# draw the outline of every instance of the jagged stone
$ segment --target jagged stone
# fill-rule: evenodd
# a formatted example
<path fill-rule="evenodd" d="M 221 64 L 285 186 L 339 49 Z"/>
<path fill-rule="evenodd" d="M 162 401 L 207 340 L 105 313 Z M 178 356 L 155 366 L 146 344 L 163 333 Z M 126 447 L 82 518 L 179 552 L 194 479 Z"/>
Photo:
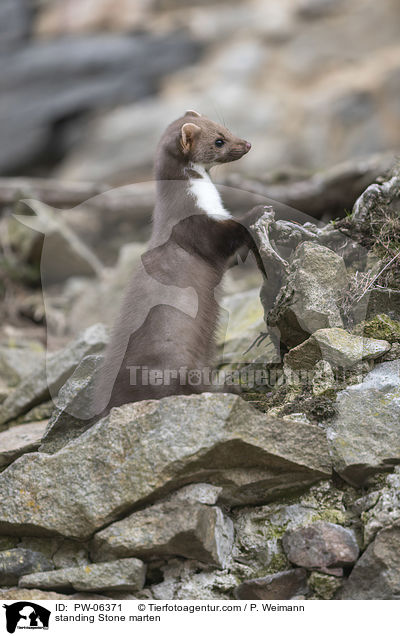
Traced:
<path fill-rule="evenodd" d="M 369 373 L 361 383 L 350 386 L 337 394 L 336 408 L 338 413 L 329 425 L 327 433 L 335 470 L 347 481 L 354 485 L 361 485 L 373 473 L 387 470 L 398 463 L 400 458 L 400 430 L 398 425 L 400 416 L 400 361 L 380 363 Z"/>
<path fill-rule="evenodd" d="M 51 417 L 39 448 L 40 452 L 53 453 L 57 451 L 70 441 L 78 437 L 93 423 L 92 418 L 93 397 L 95 385 L 95 372 L 99 369 L 104 358 L 100 355 L 89 355 L 84 358 L 67 381 L 60 390 L 57 400 L 57 406 Z"/>
<path fill-rule="evenodd" d="M 338 596 L 341 599 L 364 600 L 396 600 L 400 600 L 400 525 L 397 523 L 382 530 L 377 534 L 375 540 L 369 545 L 356 564 Z"/>
<path fill-rule="evenodd" d="M 0 406 L 0 426 L 33 408 L 37 404 L 47 401 L 51 396 L 56 397 L 57 393 L 61 387 L 71 375 L 83 358 L 87 355 L 101 351 L 108 342 L 108 334 L 106 328 L 100 323 L 87 329 L 75 340 L 62 350 L 48 355 L 46 363 L 42 364 L 35 372 L 25 378 L 6 399 Z"/>
<path fill-rule="evenodd" d="M 282 544 L 289 561 L 301 567 L 309 569 L 331 569 L 354 564 L 360 551 L 353 531 L 336 524 L 322 521 L 318 521 L 310 525 L 294 530 L 287 531 L 282 538 Z"/>
<path fill-rule="evenodd" d="M 281 600 L 290 599 L 299 595 L 303 595 L 308 592 L 307 579 L 307 575 L 305 570 L 301 568 L 289 570 L 264 577 L 245 581 L 238 586 L 235 591 L 235 598 L 242 600 Z"/>
<path fill-rule="evenodd" d="M 313 335 L 304 342 L 290 350 L 285 356 L 285 363 L 293 369 L 312 369 L 317 362 L 321 359 L 336 367 L 345 368 L 350 368 L 362 360 L 368 360 L 375 359 L 383 355 L 390 350 L 390 344 L 384 340 L 378 340 L 370 338 L 364 338 L 360 336 L 351 334 L 343 329 L 335 328 L 317 330 Z"/>
<path fill-rule="evenodd" d="M 137 591 L 142 589 L 145 579 L 146 566 L 138 559 L 131 558 L 129 559 L 122 559 L 107 563 L 93 564 L 32 574 L 21 577 L 19 581 L 19 586 L 28 588 L 51 589 L 55 590 L 60 589 L 72 588 L 78 591 L 116 590 L 127 591 Z"/>
<path fill-rule="evenodd" d="M 364 531 L 363 535 L 364 541 L 364 546 L 367 546 L 374 538 L 377 532 L 386 526 L 390 526 L 400 521 L 400 469 L 396 466 L 395 472 L 387 477 L 385 486 L 380 490 L 371 494 L 375 499 L 370 499 L 361 516 L 364 527 Z"/>
<path fill-rule="evenodd" d="M 217 507 L 197 503 L 184 505 L 181 501 L 174 500 L 151 506 L 109 526 L 95 535 L 92 545 L 91 553 L 94 561 L 107 561 L 117 558 L 133 556 L 148 560 L 149 558 L 179 556 L 225 567 L 230 557 L 233 541 L 233 525 L 231 520 L 223 515 L 222 511 Z"/>
<path fill-rule="evenodd" d="M 343 323 L 338 305 L 339 296 L 346 284 L 347 274 L 343 259 L 334 252 L 326 247 L 310 242 L 303 242 L 296 249 L 292 256 L 288 276 L 277 298 L 275 306 L 268 316 L 267 322 L 272 327 L 279 329 L 281 341 L 289 347 L 294 347 L 304 341 L 311 334 L 318 330 L 333 327 L 343 327 Z"/>
<path fill-rule="evenodd" d="M 0 586 L 5 585 L 16 585 L 21 576 L 34 572 L 51 570 L 55 567 L 50 560 L 45 557 L 42 553 L 17 547 L 16 548 L 7 550 L 0 552 Z"/>
<path fill-rule="evenodd" d="M 51 532 L 72 538 L 85 539 L 98 529 L 115 520 L 134 506 L 153 501 L 187 483 L 207 481 L 223 488 L 219 502 L 235 504 L 265 502 L 331 475 L 330 459 L 324 432 L 317 427 L 299 422 L 285 422 L 254 410 L 239 397 L 231 394 L 205 394 L 167 397 L 161 400 L 139 402 L 112 409 L 110 415 L 53 455 L 31 453 L 20 458 L 0 474 L 0 531 L 4 534 L 43 534 Z"/>
<path fill-rule="evenodd" d="M 47 425 L 47 421 L 36 422 L 18 425 L 0 433 L 0 469 L 11 463 L 21 455 L 25 453 L 34 451 L 38 448 Z"/>

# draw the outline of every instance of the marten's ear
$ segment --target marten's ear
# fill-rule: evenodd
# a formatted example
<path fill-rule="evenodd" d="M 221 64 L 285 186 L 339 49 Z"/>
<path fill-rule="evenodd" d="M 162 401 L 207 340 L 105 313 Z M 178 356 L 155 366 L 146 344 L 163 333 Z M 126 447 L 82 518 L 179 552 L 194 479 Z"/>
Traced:
<path fill-rule="evenodd" d="M 190 149 L 195 139 L 201 131 L 201 128 L 195 124 L 191 123 L 187 123 L 182 126 L 181 131 L 181 142 L 183 150 L 186 154 Z"/>
<path fill-rule="evenodd" d="M 201 114 L 194 110 L 187 110 L 184 116 L 199 117 L 201 117 Z"/>

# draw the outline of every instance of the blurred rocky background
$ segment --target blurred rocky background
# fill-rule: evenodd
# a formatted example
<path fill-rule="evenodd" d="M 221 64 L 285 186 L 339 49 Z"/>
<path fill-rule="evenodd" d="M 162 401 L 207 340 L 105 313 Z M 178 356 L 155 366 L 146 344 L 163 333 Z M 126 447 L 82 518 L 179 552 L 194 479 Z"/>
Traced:
<path fill-rule="evenodd" d="M 189 107 L 225 122 L 234 131 L 253 142 L 252 153 L 234 168 L 253 177 L 290 168 L 301 173 L 318 170 L 349 159 L 400 147 L 400 15 L 398 0 L 236 0 L 232 1 L 184 0 L 2 0 L 0 10 L 0 94 L 0 175 L 54 176 L 64 180 L 98 180 L 119 184 L 150 178 L 155 144 L 166 125 Z"/>

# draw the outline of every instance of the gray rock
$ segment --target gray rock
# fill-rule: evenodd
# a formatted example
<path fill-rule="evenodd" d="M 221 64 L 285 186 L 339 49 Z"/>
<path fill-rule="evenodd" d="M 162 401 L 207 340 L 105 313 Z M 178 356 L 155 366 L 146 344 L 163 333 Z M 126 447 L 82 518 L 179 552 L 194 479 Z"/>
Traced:
<path fill-rule="evenodd" d="M 88 544 L 74 541 L 68 539 L 64 539 L 60 543 L 52 557 L 54 564 L 57 569 L 75 567 L 86 565 L 90 563 L 88 552 Z"/>
<path fill-rule="evenodd" d="M 330 482 L 324 481 L 317 485 L 312 486 L 309 491 L 294 499 L 289 503 L 271 503 L 265 506 L 255 508 L 246 507 L 233 511 L 233 518 L 235 529 L 235 543 L 232 555 L 235 562 L 244 564 L 251 569 L 245 578 L 254 578 L 289 569 L 291 566 L 282 548 L 282 538 L 286 531 L 295 530 L 318 520 L 327 520 L 340 524 L 345 522 L 346 507 L 343 498 L 343 492 L 335 489 Z"/>
<path fill-rule="evenodd" d="M 72 588 L 78 591 L 115 590 L 128 591 L 137 591 L 142 589 L 145 579 L 146 566 L 139 559 L 123 559 L 107 563 L 93 564 L 56 570 L 52 572 L 44 572 L 23 576 L 19 581 L 19 587 L 50 589 L 59 589 Z"/>
<path fill-rule="evenodd" d="M 326 360 L 321 360 L 315 364 L 313 376 L 312 381 L 312 391 L 315 396 L 319 396 L 334 391 L 336 386 L 335 380 L 331 365 Z"/>
<path fill-rule="evenodd" d="M 12 549 L 0 552 L 0 585 L 16 585 L 21 576 L 35 572 L 52 570 L 54 566 L 42 553 L 20 548 Z"/>
<path fill-rule="evenodd" d="M 245 581 L 238 586 L 235 591 L 235 598 L 242 600 L 287 600 L 297 596 L 306 594 L 308 591 L 306 571 L 300 567 L 264 577 Z"/>
<path fill-rule="evenodd" d="M 47 425 L 47 421 L 41 422 L 34 422 L 15 426 L 10 429 L 0 433 L 0 470 L 4 467 L 11 463 L 21 455 L 25 453 L 37 450 Z"/>
<path fill-rule="evenodd" d="M 0 8 L 0 52 L 10 50 L 10 47 L 18 45 L 25 38 L 28 33 L 30 25 L 31 11 L 28 3 L 24 0 L 2 0 Z"/>
<path fill-rule="evenodd" d="M 117 558 L 135 556 L 146 560 L 157 557 L 180 556 L 215 565 L 224 568 L 229 560 L 233 542 L 233 525 L 231 520 L 223 515 L 222 511 L 217 507 L 197 503 L 184 505 L 181 500 L 157 504 L 137 512 L 97 533 L 93 539 L 91 553 L 94 561 L 107 561 Z"/>
<path fill-rule="evenodd" d="M 370 224 L 373 219 L 377 206 L 387 206 L 393 204 L 395 199 L 399 197 L 400 191 L 400 180 L 398 176 L 394 176 L 382 184 L 373 183 L 364 191 L 356 201 L 353 208 L 351 219 L 356 228 L 360 229 L 366 224 Z"/>
<path fill-rule="evenodd" d="M 10 600 L 14 601 L 23 600 L 50 600 L 71 599 L 71 596 L 54 592 L 35 589 L 31 589 L 11 587 L 12 588 L 0 588 L 0 600 Z M 92 594 L 89 598 L 93 599 Z"/>
<path fill-rule="evenodd" d="M 349 333 L 343 329 L 335 328 L 321 329 L 313 333 L 313 335 L 304 342 L 290 350 L 285 357 L 285 363 L 293 369 L 311 369 L 318 361 L 323 360 L 335 367 L 346 368 L 350 368 L 362 360 L 368 360 L 375 359 L 387 353 L 390 349 L 390 344 L 384 340 L 378 340 L 355 335 Z"/>
<path fill-rule="evenodd" d="M 377 492 L 370 494 L 375 495 L 376 499 L 371 501 L 372 505 L 367 506 L 361 516 L 364 527 L 364 546 L 367 546 L 374 538 L 377 532 L 386 526 L 390 526 L 400 521 L 400 468 L 396 466 L 395 472 L 387 477 L 385 486 Z"/>
<path fill-rule="evenodd" d="M 195 561 L 173 559 L 166 564 L 168 565 L 160 567 L 164 578 L 162 582 L 151 586 L 152 597 L 156 599 L 214 599 L 221 600 L 226 599 L 232 600 L 233 591 L 240 582 L 238 576 L 229 570 L 216 570 L 210 566 L 205 566 Z"/>
<path fill-rule="evenodd" d="M 25 377 L 34 371 L 44 359 L 45 353 L 43 347 L 38 343 L 22 347 L 16 346 L 12 347 L 8 346 L 0 346 L 0 378 L 4 380 L 8 386 L 15 386 Z"/>
<path fill-rule="evenodd" d="M 205 483 L 195 483 L 184 487 L 173 493 L 168 499 L 169 500 L 185 502 L 185 503 L 190 504 L 198 503 L 212 505 L 216 504 L 223 489 L 220 487 Z"/>
<path fill-rule="evenodd" d="M 59 390 L 76 368 L 82 359 L 87 355 L 101 351 L 108 342 L 108 335 L 104 325 L 98 324 L 87 329 L 74 341 L 62 350 L 48 355 L 46 364 L 42 364 L 36 372 L 26 377 L 5 400 L 0 407 L 0 426 L 33 408 L 37 404 L 47 401 L 51 396 L 55 398 Z"/>
<path fill-rule="evenodd" d="M 343 580 L 337 577 L 316 571 L 312 571 L 310 575 L 308 582 L 311 589 L 317 596 L 318 599 L 329 600 L 333 599 L 339 589 L 343 584 Z"/>
<path fill-rule="evenodd" d="M 157 82 L 167 73 L 195 60 L 200 52 L 200 45 L 193 42 L 180 31 L 166 35 L 156 36 L 145 34 L 135 36 L 111 34 L 92 35 L 88 37 L 58 37 L 54 39 L 28 43 L 22 50 L 3 56 L 0 92 L 8 97 L 3 101 L 0 111 L 0 127 L 3 131 L 0 155 L 0 173 L 16 171 L 18 167 L 25 166 L 44 150 L 53 125 L 63 119 L 89 110 L 110 107 L 136 100 L 154 92 Z"/>
<path fill-rule="evenodd" d="M 23 536 L 20 541 L 17 547 L 42 553 L 47 559 L 52 560 L 53 555 L 60 545 L 62 540 L 56 537 L 45 537 Z"/>
<path fill-rule="evenodd" d="M 83 433 L 93 423 L 91 419 L 93 415 L 92 410 L 93 404 L 92 399 L 95 383 L 95 372 L 100 366 L 104 358 L 100 355 L 89 355 L 84 358 L 59 392 L 57 402 L 57 407 L 49 420 L 47 429 L 43 437 L 39 450 L 46 453 L 53 453 L 57 451 L 70 441 Z"/>
<path fill-rule="evenodd" d="M 278 296 L 274 307 L 268 316 L 267 324 L 279 330 L 281 341 L 289 347 L 293 347 L 301 343 L 311 334 L 318 330 L 333 327 L 344 327 L 338 305 L 339 296 L 347 280 L 347 274 L 343 259 L 328 248 L 309 242 L 303 242 L 298 246 L 293 254 L 287 279 Z"/>
<path fill-rule="evenodd" d="M 349 387 L 337 394 L 337 415 L 330 424 L 327 433 L 335 469 L 345 480 L 354 485 L 361 485 L 373 473 L 387 470 L 398 463 L 400 458 L 400 432 L 398 424 L 400 415 L 400 384 L 399 361 L 380 363 L 366 376 L 363 382 Z"/>
<path fill-rule="evenodd" d="M 340 599 L 356 600 L 365 599 L 382 600 L 400 600 L 400 525 L 397 523 L 380 531 L 373 542 L 368 547 L 357 562 L 339 595 Z"/>
<path fill-rule="evenodd" d="M 285 422 L 257 412 L 239 397 L 231 394 L 205 394 L 169 397 L 161 400 L 138 402 L 113 409 L 109 415 L 55 454 L 33 453 L 20 458 L 0 474 L 0 531 L 4 534 L 20 533 L 24 527 L 26 534 L 58 533 L 71 538 L 84 539 L 100 528 L 113 521 L 134 506 L 153 501 L 187 483 L 206 481 L 224 487 L 219 500 L 230 504 L 264 502 L 329 476 L 331 472 L 329 455 L 324 432 L 317 427 L 299 422 Z M 30 506 L 33 497 L 36 506 Z"/>
<path fill-rule="evenodd" d="M 294 564 L 308 569 L 335 568 L 354 564 L 360 551 L 353 531 L 336 524 L 322 521 L 318 521 L 310 525 L 294 530 L 290 530 L 283 535 L 282 541 L 283 547 L 288 558 Z"/>

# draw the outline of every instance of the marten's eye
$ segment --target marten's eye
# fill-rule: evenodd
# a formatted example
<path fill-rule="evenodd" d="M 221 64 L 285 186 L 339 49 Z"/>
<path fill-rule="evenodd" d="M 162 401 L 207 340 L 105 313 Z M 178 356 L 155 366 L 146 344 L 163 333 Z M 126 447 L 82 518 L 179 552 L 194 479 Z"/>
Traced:
<path fill-rule="evenodd" d="M 224 145 L 225 141 L 222 139 L 220 138 L 215 141 L 215 146 L 220 148 L 221 147 Z"/>

